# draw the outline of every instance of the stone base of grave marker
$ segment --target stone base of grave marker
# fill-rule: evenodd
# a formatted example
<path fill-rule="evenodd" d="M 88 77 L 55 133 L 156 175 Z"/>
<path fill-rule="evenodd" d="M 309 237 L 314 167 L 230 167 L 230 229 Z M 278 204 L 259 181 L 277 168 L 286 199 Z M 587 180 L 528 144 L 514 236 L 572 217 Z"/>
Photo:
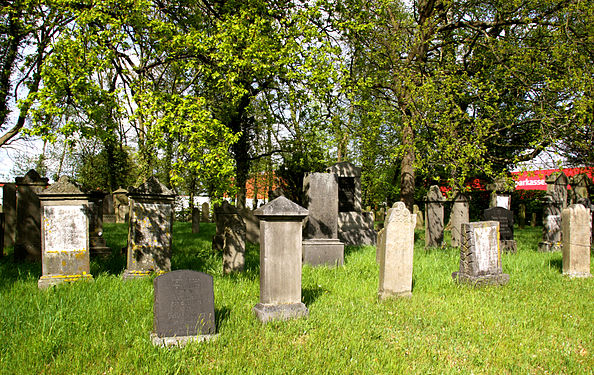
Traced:
<path fill-rule="evenodd" d="M 303 251 L 303 263 L 315 266 L 325 265 L 328 266 L 342 266 L 344 263 L 344 244 L 337 239 L 311 239 L 302 241 Z"/>
<path fill-rule="evenodd" d="M 185 336 L 164 337 L 160 337 L 154 333 L 151 333 L 151 340 L 154 346 L 168 347 L 172 347 L 176 346 L 181 348 L 191 342 L 202 342 L 215 340 L 218 336 L 218 334 L 212 335 Z"/>
<path fill-rule="evenodd" d="M 505 274 L 483 275 L 474 276 L 474 275 L 465 274 L 458 272 L 452 273 L 452 277 L 456 282 L 462 283 L 471 284 L 475 286 L 490 285 L 506 285 L 509 281 L 509 274 Z"/>
<path fill-rule="evenodd" d="M 259 303 L 253 308 L 255 314 L 260 321 L 264 323 L 273 320 L 288 320 L 308 316 L 308 308 L 302 303 L 280 304 L 275 304 L 271 305 Z"/>
<path fill-rule="evenodd" d="M 43 289 L 66 282 L 71 282 L 85 280 L 91 281 L 93 279 L 92 275 L 88 274 L 83 274 L 81 275 L 47 275 L 41 276 L 38 282 L 38 288 Z"/>
<path fill-rule="evenodd" d="M 561 251 L 561 245 L 560 243 L 556 243 L 545 241 L 539 242 L 537 251 L 542 252 L 556 252 Z"/>
<path fill-rule="evenodd" d="M 500 240 L 500 248 L 503 252 L 510 253 L 516 253 L 517 251 L 517 242 L 514 240 Z"/>
<path fill-rule="evenodd" d="M 111 248 L 107 247 L 104 237 L 90 237 L 90 257 L 107 257 L 111 255 Z"/>
<path fill-rule="evenodd" d="M 376 243 L 377 233 L 374 229 L 374 217 L 373 213 L 361 212 L 340 212 L 338 215 L 338 239 L 346 244 L 350 246 L 369 245 L 373 245 Z"/>

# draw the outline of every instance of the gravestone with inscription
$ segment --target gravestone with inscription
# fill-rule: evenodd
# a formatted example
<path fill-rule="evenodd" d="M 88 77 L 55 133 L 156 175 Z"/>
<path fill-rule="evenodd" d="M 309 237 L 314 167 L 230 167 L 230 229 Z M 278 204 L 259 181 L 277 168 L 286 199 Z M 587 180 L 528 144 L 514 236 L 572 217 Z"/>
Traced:
<path fill-rule="evenodd" d="M 5 183 L 3 187 L 3 192 L 2 209 L 5 216 L 4 229 L 4 247 L 10 247 L 14 246 L 16 235 L 17 204 L 16 189 L 16 184 L 12 183 Z"/>
<path fill-rule="evenodd" d="M 88 279 L 92 279 L 90 272 L 89 229 L 89 211 L 88 196 L 64 176 L 39 195 L 41 206 L 42 256 L 42 275 L 38 282 L 38 288 L 44 288 L 64 282 Z"/>
<path fill-rule="evenodd" d="M 339 205 L 338 194 L 338 181 L 336 175 L 332 173 L 310 173 L 304 177 L 303 185 L 308 213 L 303 232 L 303 263 L 315 266 L 321 265 L 334 266 L 341 266 L 344 262 L 344 244 L 338 238 L 338 209 Z"/>
<path fill-rule="evenodd" d="M 468 283 L 475 285 L 490 284 L 500 285 L 507 284 L 509 280 L 509 275 L 502 272 L 501 257 L 499 246 L 499 223 L 495 221 L 466 223 L 462 225 L 462 241 L 460 249 L 460 262 L 459 271 L 452 274 L 453 279 L 459 282 Z"/>
<path fill-rule="evenodd" d="M 568 177 L 562 172 L 556 172 L 544 178 L 547 184 L 547 192 L 542 201 L 543 205 L 543 235 L 542 240 L 538 246 L 540 252 L 561 251 L 561 213 L 563 209 L 567 207 L 567 194 Z"/>
<path fill-rule="evenodd" d="M 451 212 L 451 246 L 456 247 L 460 246 L 461 240 L 461 227 L 463 223 L 469 223 L 469 200 L 467 195 L 461 192 L 457 192 L 453 197 L 453 204 Z"/>
<path fill-rule="evenodd" d="M 379 291 L 378 293 L 380 300 L 386 299 L 392 297 L 407 296 L 411 296 L 412 288 L 413 259 L 414 243 L 414 231 L 416 223 L 416 215 L 410 213 L 403 202 L 396 202 L 393 208 L 388 211 L 388 216 L 384 226 L 379 248 L 380 267 L 379 276 Z"/>
<path fill-rule="evenodd" d="M 486 221 L 496 221 L 500 223 L 499 237 L 500 249 L 505 252 L 510 252 L 514 253 L 517 252 L 517 245 L 514 239 L 513 224 L 514 226 L 514 217 L 512 211 L 501 207 L 494 207 L 483 210 L 483 219 Z"/>
<path fill-rule="evenodd" d="M 107 194 L 101 191 L 96 190 L 89 193 L 89 221 L 90 229 L 89 227 L 90 243 L 90 252 L 91 256 L 96 256 L 105 257 L 111 255 L 111 249 L 107 247 L 105 239 L 103 237 L 103 212 L 104 200 Z"/>
<path fill-rule="evenodd" d="M 171 346 L 175 345 L 182 346 L 191 341 L 203 341 L 212 339 L 216 334 L 213 281 L 212 276 L 204 273 L 191 270 L 176 270 L 156 277 L 153 282 L 154 288 L 154 313 L 152 338 L 153 344 L 163 346 Z"/>
<path fill-rule="evenodd" d="M 22 260 L 37 261 L 41 259 L 41 221 L 40 203 L 38 195 L 45 189 L 48 184 L 48 178 L 43 178 L 34 170 L 30 170 L 25 176 L 16 178 L 17 190 L 17 212 L 16 239 L 14 247 L 14 259 L 18 261 Z"/>
<path fill-rule="evenodd" d="M 127 267 L 123 274 L 124 279 L 148 276 L 154 272 L 158 273 L 171 271 L 171 247 L 172 239 L 173 207 L 175 199 L 175 194 L 161 183 L 154 176 L 149 178 L 146 182 L 135 188 L 130 187 L 128 195 L 130 207 L 129 228 L 127 252 Z"/>
<path fill-rule="evenodd" d="M 296 318 L 308 315 L 308 310 L 301 300 L 302 254 L 302 221 L 308 214 L 308 210 L 281 196 L 254 211 L 254 213 L 260 220 L 260 300 L 253 310 L 259 320 L 263 322 Z"/>
<path fill-rule="evenodd" d="M 590 209 L 580 204 L 574 204 L 563 210 L 562 215 L 562 230 L 563 234 L 562 247 L 562 254 L 563 274 L 572 277 L 590 277 L 590 263 L 592 220 Z"/>
<path fill-rule="evenodd" d="M 115 217 L 115 223 L 124 223 L 128 222 L 130 210 L 130 206 L 129 201 L 127 194 L 128 194 L 128 190 L 121 188 L 113 192 L 112 195 L 114 207 Z"/>
<path fill-rule="evenodd" d="M 426 205 L 425 236 L 425 247 L 443 247 L 444 243 L 444 205 L 445 199 L 442 194 L 441 191 L 437 185 L 430 186 L 430 188 L 425 200 Z"/>
<path fill-rule="evenodd" d="M 111 194 L 106 194 L 104 198 L 103 199 L 103 223 L 115 223 L 116 221 L 115 211 L 114 204 L 113 195 Z"/>
<path fill-rule="evenodd" d="M 491 191 L 491 194 L 489 207 L 502 207 L 506 209 L 511 209 L 511 195 L 514 190 L 514 186 L 511 182 L 504 178 L 498 178 L 492 183 L 487 185 L 487 189 Z"/>

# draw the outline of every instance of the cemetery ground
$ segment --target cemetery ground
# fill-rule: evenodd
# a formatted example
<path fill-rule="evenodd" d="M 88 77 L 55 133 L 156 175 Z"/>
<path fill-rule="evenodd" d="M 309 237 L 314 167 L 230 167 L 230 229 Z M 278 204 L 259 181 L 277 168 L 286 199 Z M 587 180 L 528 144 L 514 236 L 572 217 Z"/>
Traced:
<path fill-rule="evenodd" d="M 215 313 L 218 336 L 215 341 L 168 349 L 153 346 L 150 337 L 153 320 L 153 279 L 121 281 L 126 259 L 119 251 L 126 244 L 127 228 L 125 224 L 105 224 L 104 234 L 114 254 L 106 260 L 93 259 L 90 267 L 95 281 L 66 284 L 40 291 L 37 286 L 42 264 L 14 264 L 11 252 L 0 261 L 0 374 L 99 374 L 300 373 L 491 373 L 593 373 L 594 366 L 594 279 L 572 279 L 562 276 L 562 253 L 540 253 L 536 251 L 542 228 L 517 229 L 518 253 L 502 255 L 503 272 L 510 274 L 509 285 L 478 288 L 453 283 L 451 273 L 459 267 L 459 250 L 452 248 L 425 250 L 423 232 L 416 232 L 412 297 L 378 302 L 378 267 L 373 246 L 346 247 L 344 267 L 334 268 L 303 266 L 302 300 L 309 309 L 309 318 L 283 322 L 259 323 L 251 310 L 259 301 L 259 263 L 258 246 L 248 244 L 245 273 L 222 276 L 222 255 L 212 253 L 210 241 L 214 233 L 214 224 L 201 224 L 200 233 L 192 236 L 190 223 L 174 223 L 172 269 L 192 269 L 214 275 Z"/>

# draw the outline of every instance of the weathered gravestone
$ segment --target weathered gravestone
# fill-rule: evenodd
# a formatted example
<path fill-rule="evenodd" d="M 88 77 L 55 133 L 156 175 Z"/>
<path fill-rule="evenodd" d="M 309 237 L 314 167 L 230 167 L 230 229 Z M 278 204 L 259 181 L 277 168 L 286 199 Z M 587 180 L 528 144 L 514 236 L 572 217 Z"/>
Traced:
<path fill-rule="evenodd" d="M 203 202 L 201 208 L 201 221 L 206 223 L 210 222 L 210 207 L 208 202 Z"/>
<path fill-rule="evenodd" d="M 189 270 L 176 270 L 156 277 L 153 282 L 154 288 L 154 314 L 152 340 L 153 344 L 163 346 L 170 346 L 177 345 L 182 346 L 191 341 L 202 341 L 212 339 L 216 333 L 214 301 L 213 279 L 210 275 L 200 272 Z"/>
<path fill-rule="evenodd" d="M 543 203 L 544 207 L 543 214 L 543 235 L 542 240 L 538 246 L 539 251 L 547 252 L 552 251 L 557 251 L 561 250 L 561 212 L 567 205 L 567 190 L 568 180 L 566 175 L 562 172 L 556 172 L 550 175 L 545 178 L 547 185 L 547 193 L 543 198 Z"/>
<path fill-rule="evenodd" d="M 76 186 L 68 181 L 68 177 L 62 176 L 58 181 L 43 192 L 39 194 L 42 216 L 41 224 L 42 236 L 42 275 L 38 282 L 38 288 L 44 288 L 64 282 L 88 279 L 92 279 L 90 272 L 89 233 L 89 212 L 88 195 L 84 193 Z"/>
<path fill-rule="evenodd" d="M 501 259 L 501 255 L 499 247 L 499 223 L 495 221 L 465 223 L 462 227 L 462 241 L 460 249 L 460 264 L 459 271 L 452 274 L 453 279 L 459 282 L 468 283 L 475 285 L 490 284 L 502 285 L 508 283 L 509 279 L 509 275 L 502 272 Z"/>
<path fill-rule="evenodd" d="M 103 222 L 106 223 L 115 223 L 116 221 L 116 217 L 115 212 L 113 195 L 111 194 L 107 194 L 103 199 Z"/>
<path fill-rule="evenodd" d="M 587 207 L 591 206 L 590 205 L 590 200 L 589 191 L 594 191 L 594 183 L 590 177 L 587 174 L 583 173 L 574 176 L 569 179 L 569 181 L 571 188 L 570 192 L 571 198 L 570 200 L 572 204 L 583 204 Z"/>
<path fill-rule="evenodd" d="M 526 205 L 523 203 L 522 202 L 519 206 L 518 216 L 519 222 L 519 227 L 520 229 L 524 229 L 526 222 Z"/>
<path fill-rule="evenodd" d="M 111 255 L 111 249 L 107 247 L 105 239 L 103 237 L 103 212 L 104 200 L 106 196 L 106 193 L 99 191 L 92 191 L 89 195 L 89 217 L 90 255 L 93 256 L 98 256 L 105 257 Z"/>
<path fill-rule="evenodd" d="M 332 173 L 312 173 L 304 176 L 303 187 L 305 193 L 308 216 L 305 221 L 305 226 L 303 232 L 303 262 L 315 266 L 321 265 L 336 266 L 344 265 L 344 245 L 338 238 L 338 209 L 339 205 L 338 194 L 338 184 L 336 175 Z"/>
<path fill-rule="evenodd" d="M 453 197 L 453 204 L 451 212 L 451 246 L 456 247 L 460 246 L 461 240 L 461 233 L 462 223 L 469 223 L 469 201 L 467 195 L 458 191 Z"/>
<path fill-rule="evenodd" d="M 511 184 L 504 178 L 500 179 L 497 179 L 492 183 L 487 186 L 487 189 L 491 191 L 491 194 L 489 207 L 502 207 L 506 209 L 511 209 L 511 195 L 515 187 Z"/>
<path fill-rule="evenodd" d="M 129 200 L 127 194 L 128 194 L 128 190 L 121 188 L 113 192 L 112 195 L 114 207 L 115 217 L 115 223 L 125 223 L 129 220 L 130 207 Z"/>
<path fill-rule="evenodd" d="M 16 240 L 14 248 L 14 259 L 18 261 L 22 260 L 37 261 L 41 259 L 41 221 L 40 203 L 38 195 L 45 189 L 48 183 L 48 178 L 43 178 L 34 170 L 30 170 L 25 176 L 16 178 L 17 190 L 17 227 Z"/>
<path fill-rule="evenodd" d="M 199 208 L 195 207 L 192 207 L 192 233 L 199 233 L 200 229 L 200 212 Z"/>
<path fill-rule="evenodd" d="M 376 241 L 376 233 L 374 229 L 374 219 L 370 214 L 362 212 L 361 199 L 361 169 L 348 162 L 339 162 L 326 169 L 326 171 L 336 175 L 338 186 L 338 239 L 347 245 L 373 245 Z"/>
<path fill-rule="evenodd" d="M 563 274 L 572 277 L 590 277 L 590 254 L 591 240 L 592 222 L 590 209 L 580 204 L 576 204 L 564 209 L 562 213 L 562 229 L 563 233 L 562 252 Z"/>
<path fill-rule="evenodd" d="M 5 219 L 4 224 L 4 247 L 10 247 L 14 246 L 16 237 L 17 204 L 16 191 L 16 184 L 10 183 L 5 183 L 3 187 L 3 200 L 2 207 Z"/>
<path fill-rule="evenodd" d="M 254 212 L 260 220 L 260 300 L 253 310 L 260 321 L 265 322 L 272 320 L 282 320 L 296 318 L 308 315 L 308 309 L 301 301 L 302 240 L 302 221 L 308 215 L 308 211 L 302 207 L 281 196 L 261 207 Z"/>
<path fill-rule="evenodd" d="M 397 202 L 389 212 L 383 231 L 380 250 L 379 296 L 380 300 L 392 297 L 405 296 L 410 296 L 412 289 L 413 258 L 414 244 L 414 231 L 416 223 L 416 215 L 410 213 L 403 202 Z"/>
<path fill-rule="evenodd" d="M 246 241 L 256 244 L 259 243 L 260 227 L 259 219 L 255 216 L 252 209 L 247 208 L 240 209 L 239 212 L 240 215 L 244 221 L 246 228 Z"/>
<path fill-rule="evenodd" d="M 426 198 L 426 206 L 425 213 L 426 211 L 425 230 L 425 247 L 442 247 L 444 240 L 444 204 L 445 200 L 438 186 L 434 185 L 430 187 L 430 188 Z"/>
<path fill-rule="evenodd" d="M 416 205 L 413 205 L 413 214 L 417 215 L 416 216 L 416 224 L 415 229 L 419 230 L 423 230 L 424 228 L 424 217 L 423 213 L 420 209 L 418 205 L 414 204 Z"/>
<path fill-rule="evenodd" d="M 244 221 L 238 212 L 237 208 L 224 200 L 221 205 L 215 205 L 215 213 L 216 233 L 213 239 L 212 246 L 214 250 L 223 252 L 223 272 L 226 274 L 243 271 L 245 264 L 245 254 L 246 226 Z"/>
<path fill-rule="evenodd" d="M 146 182 L 135 188 L 130 187 L 128 195 L 130 205 L 129 228 L 127 252 L 127 267 L 123 275 L 124 279 L 147 276 L 154 272 L 158 273 L 171 271 L 171 247 L 172 239 L 173 207 L 175 199 L 175 194 L 161 183 L 154 176 L 149 178 Z"/>
<path fill-rule="evenodd" d="M 517 252 L 517 247 L 516 242 L 514 239 L 514 234 L 513 230 L 514 220 L 513 211 L 500 207 L 492 207 L 483 211 L 483 217 L 484 221 L 495 221 L 499 222 L 499 237 L 500 249 L 505 252 Z"/>

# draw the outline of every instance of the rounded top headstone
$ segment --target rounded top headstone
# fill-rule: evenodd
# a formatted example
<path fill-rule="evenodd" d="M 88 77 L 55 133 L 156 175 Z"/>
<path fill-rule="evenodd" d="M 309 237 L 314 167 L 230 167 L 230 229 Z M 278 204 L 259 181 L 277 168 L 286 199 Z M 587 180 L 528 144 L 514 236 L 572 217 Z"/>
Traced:
<path fill-rule="evenodd" d="M 17 177 L 15 180 L 17 185 L 47 185 L 50 179 L 42 177 L 39 174 L 36 170 L 32 169 L 26 173 L 24 177 Z"/>
<path fill-rule="evenodd" d="M 432 202 L 438 202 L 445 201 L 445 199 L 438 185 L 432 185 L 429 190 L 427 194 L 427 201 Z"/>

